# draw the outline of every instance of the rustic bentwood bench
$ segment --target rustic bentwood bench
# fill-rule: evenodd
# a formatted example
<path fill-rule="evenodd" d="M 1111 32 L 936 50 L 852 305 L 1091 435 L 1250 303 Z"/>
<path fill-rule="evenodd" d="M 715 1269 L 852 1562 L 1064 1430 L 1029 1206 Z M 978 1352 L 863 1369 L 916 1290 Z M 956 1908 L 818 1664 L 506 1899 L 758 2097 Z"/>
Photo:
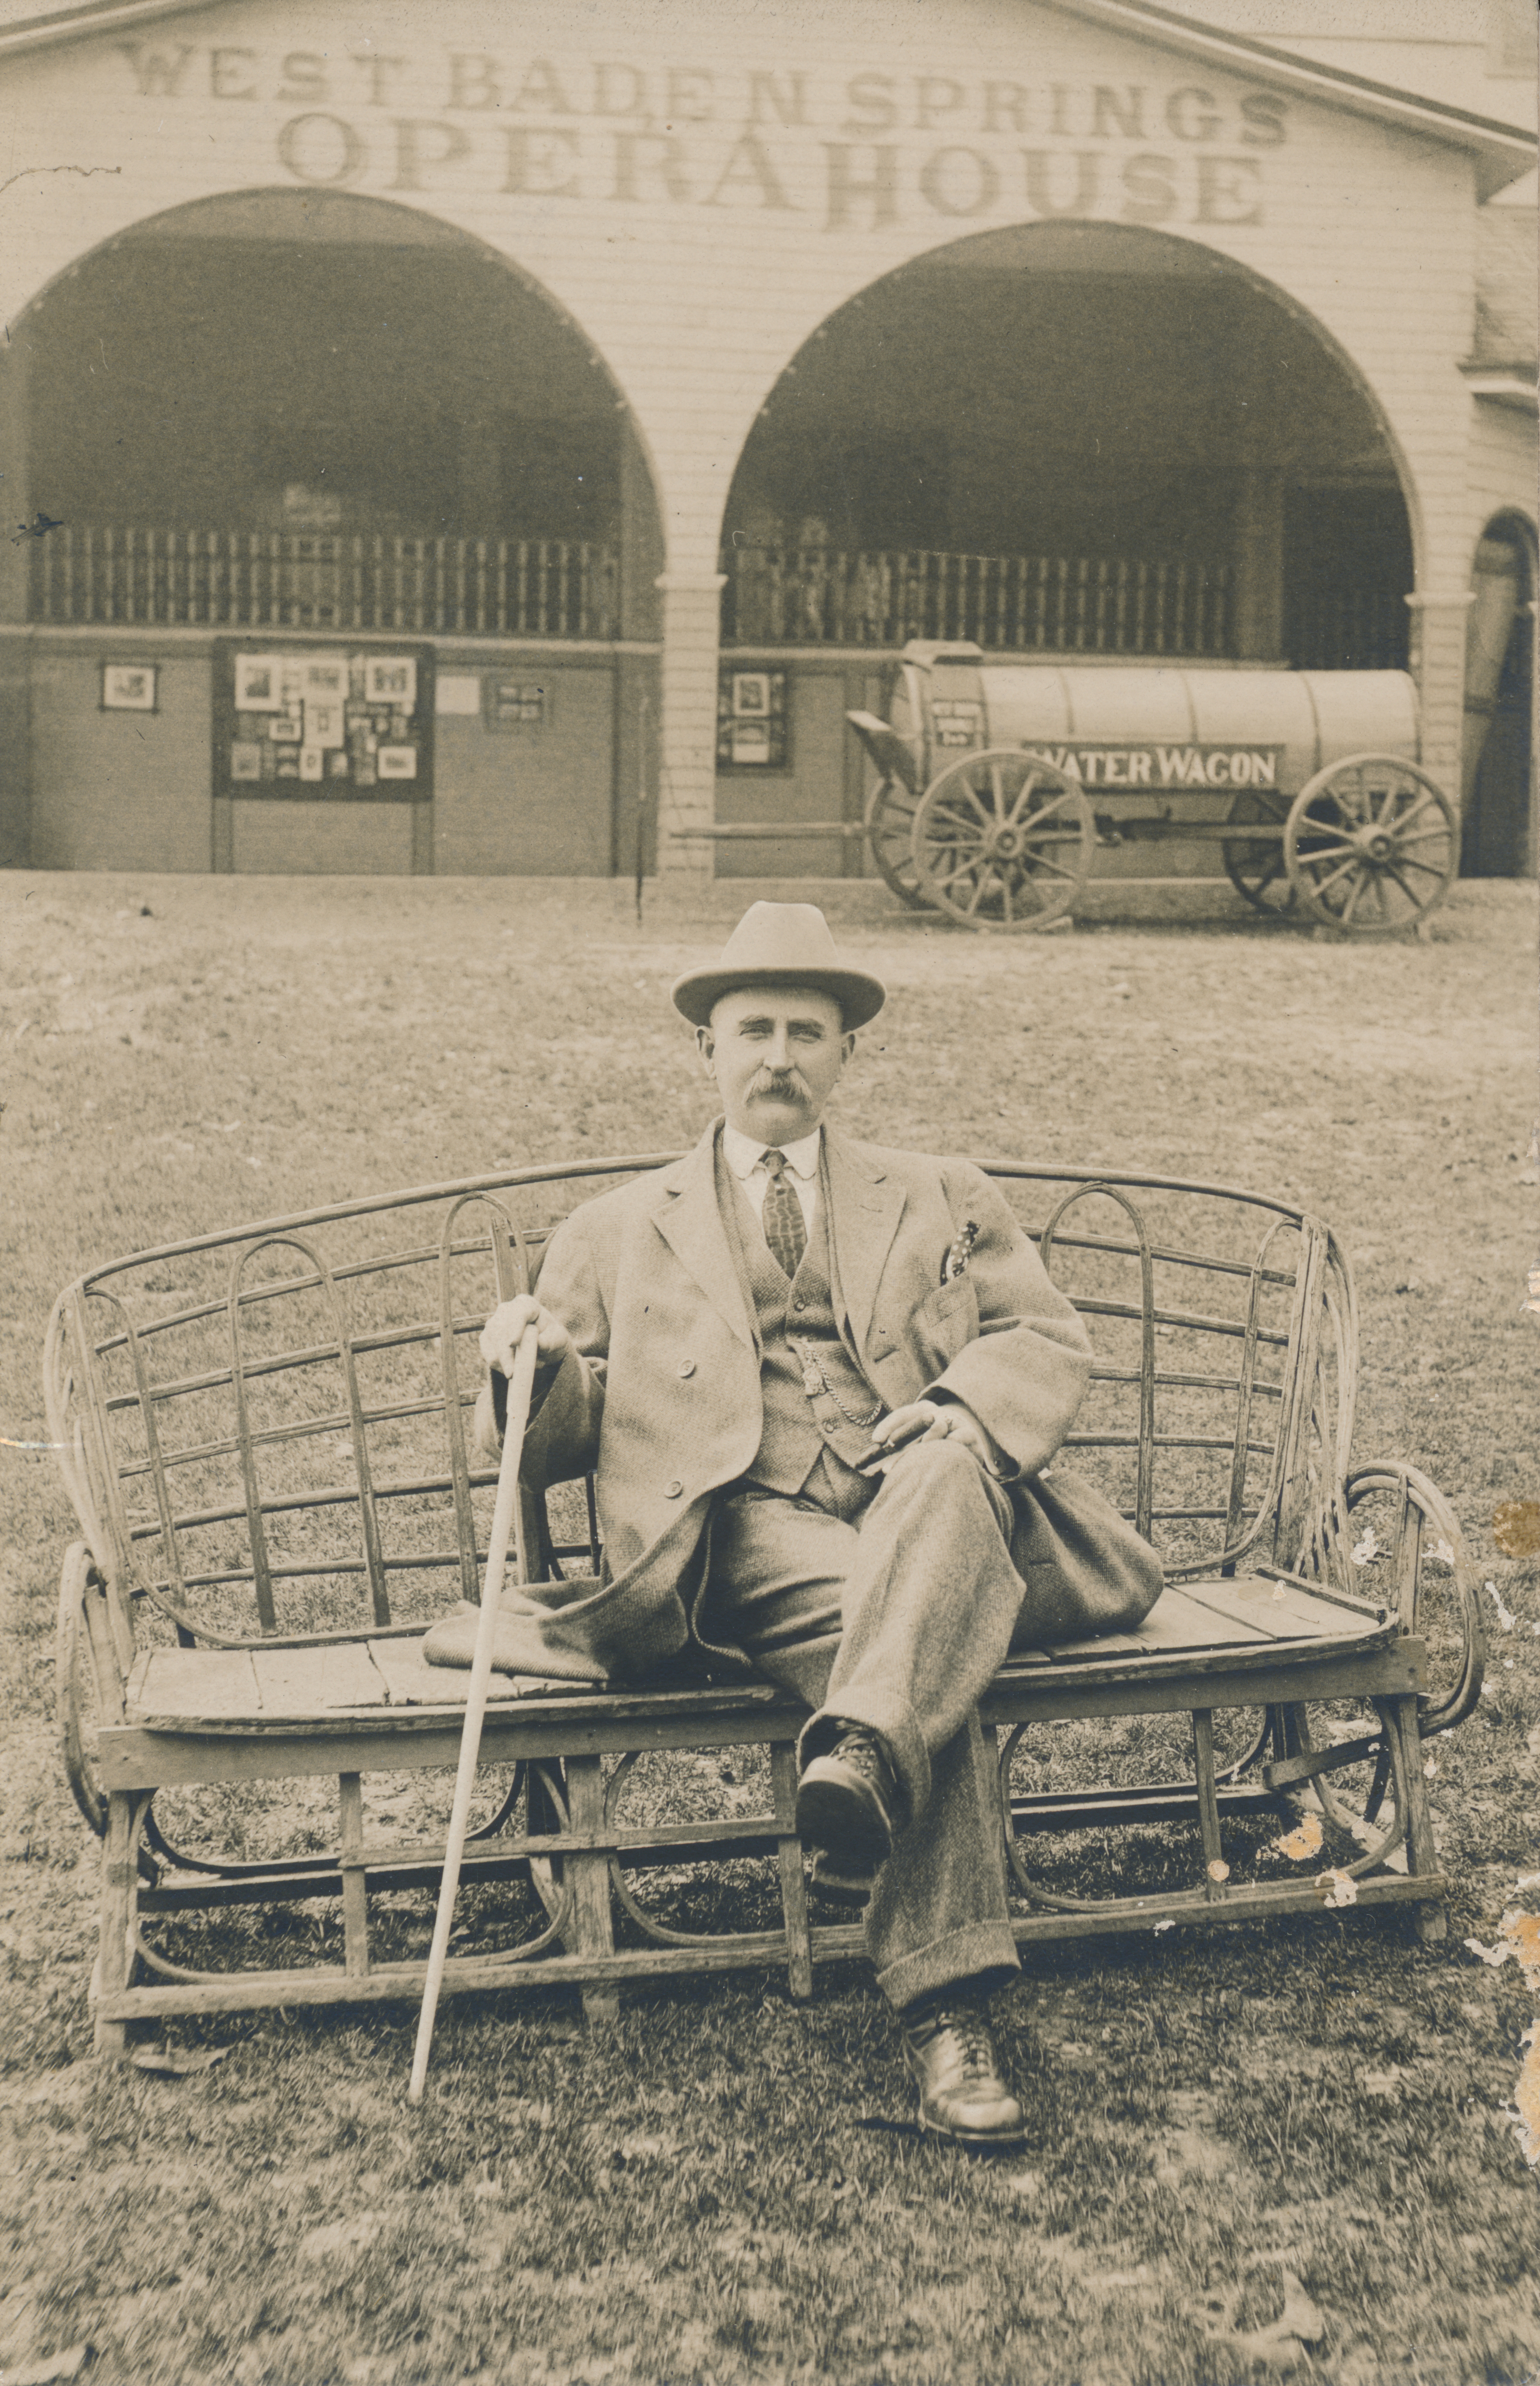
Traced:
<path fill-rule="evenodd" d="M 119 2050 L 131 2022 L 249 2008 L 414 1999 L 419 1995 L 468 1677 L 423 1663 L 426 1626 L 478 1591 L 495 1482 L 467 1448 L 481 1325 L 492 1303 L 530 1281 L 554 1221 L 663 1155 L 519 1170 L 209 1235 L 91 1270 L 59 1297 L 45 1346 L 48 1417 L 82 1530 L 63 1563 L 59 1653 L 63 1756 L 80 1809 L 105 1843 L 94 2011 L 99 2046 Z M 1064 1462 L 1092 1474 L 1163 1551 L 1170 1587 L 1141 1630 L 1013 1657 L 988 1695 L 1019 1942 L 1404 1903 L 1426 1939 L 1446 1928 L 1420 1741 L 1470 1714 L 1481 1687 L 1480 1613 L 1457 1521 L 1436 1488 L 1409 1464 L 1350 1462 L 1358 1324 L 1347 1260 L 1325 1224 L 1281 1201 L 1171 1179 L 986 1162 L 1092 1329 L 1097 1365 Z M 620 1690 L 495 1679 L 482 1747 L 486 1796 L 468 1852 L 445 1991 L 575 1983 L 592 2017 L 612 2011 L 621 1982 L 783 1965 L 793 1997 L 808 1996 L 816 1965 L 860 1953 L 861 1930 L 810 1892 L 794 1825 L 795 1706 L 769 1684 L 677 1673 Z M 601 1560 L 592 1483 L 524 1501 L 520 1529 L 533 1573 L 595 1572 Z"/>

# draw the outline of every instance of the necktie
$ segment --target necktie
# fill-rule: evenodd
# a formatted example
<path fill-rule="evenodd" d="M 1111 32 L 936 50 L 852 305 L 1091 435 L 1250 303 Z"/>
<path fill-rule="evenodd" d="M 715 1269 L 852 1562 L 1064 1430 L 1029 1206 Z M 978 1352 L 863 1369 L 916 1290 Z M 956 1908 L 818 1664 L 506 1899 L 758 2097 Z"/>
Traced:
<path fill-rule="evenodd" d="M 806 1247 L 807 1230 L 798 1194 L 786 1174 L 786 1159 L 783 1150 L 773 1148 L 765 1150 L 762 1162 L 769 1177 L 762 1212 L 762 1225 L 767 1246 L 788 1279 L 795 1277 Z"/>

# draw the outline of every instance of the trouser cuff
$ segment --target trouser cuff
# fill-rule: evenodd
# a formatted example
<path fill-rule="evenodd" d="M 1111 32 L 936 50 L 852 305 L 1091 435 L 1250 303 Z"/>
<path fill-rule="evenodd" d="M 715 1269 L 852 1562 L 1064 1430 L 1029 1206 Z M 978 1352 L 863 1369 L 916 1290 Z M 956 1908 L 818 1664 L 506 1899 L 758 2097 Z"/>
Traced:
<path fill-rule="evenodd" d="M 797 1751 L 799 1771 L 819 1755 L 826 1754 L 845 1730 L 858 1726 L 877 1733 L 885 1744 L 905 1802 L 901 1828 L 911 1828 L 929 1805 L 931 1794 L 931 1759 L 914 1708 L 904 1699 L 854 1687 L 837 1693 L 837 1703 L 825 1707 L 812 1716 L 800 1734 Z"/>
<path fill-rule="evenodd" d="M 996 1986 L 1020 1970 L 1020 1959 L 1008 1923 L 973 1923 L 910 1953 L 876 1973 L 878 1985 L 886 2001 L 898 2011 L 979 1975 L 992 1975 L 991 1986 Z"/>

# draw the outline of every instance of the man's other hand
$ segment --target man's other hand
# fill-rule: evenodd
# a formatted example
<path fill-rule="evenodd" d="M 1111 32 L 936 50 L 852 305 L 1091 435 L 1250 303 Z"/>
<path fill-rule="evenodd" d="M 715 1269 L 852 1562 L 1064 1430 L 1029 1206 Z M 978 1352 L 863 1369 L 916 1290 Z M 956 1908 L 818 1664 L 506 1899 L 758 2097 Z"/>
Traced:
<path fill-rule="evenodd" d="M 516 1349 L 532 1322 L 535 1325 L 537 1339 L 536 1382 L 547 1382 L 556 1374 L 571 1345 L 568 1332 L 561 1320 L 544 1309 L 532 1295 L 521 1295 L 496 1307 L 480 1336 L 480 1350 L 490 1370 L 506 1377 L 512 1376 Z"/>
<path fill-rule="evenodd" d="M 962 1442 L 984 1471 L 998 1477 L 1006 1471 L 999 1450 L 979 1419 L 961 1401 L 920 1400 L 895 1410 L 872 1430 L 872 1458 L 867 1463 L 876 1466 L 883 1456 L 891 1456 L 911 1441 L 954 1438 Z"/>

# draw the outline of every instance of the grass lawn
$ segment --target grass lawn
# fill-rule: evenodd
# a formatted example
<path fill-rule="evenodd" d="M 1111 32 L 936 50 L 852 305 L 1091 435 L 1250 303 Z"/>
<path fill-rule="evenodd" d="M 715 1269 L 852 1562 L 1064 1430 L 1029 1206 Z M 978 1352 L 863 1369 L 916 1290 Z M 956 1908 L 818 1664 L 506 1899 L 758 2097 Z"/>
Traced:
<path fill-rule="evenodd" d="M 1360 1277 L 1365 1365 L 1356 1455 L 1409 1458 L 1451 1496 L 1488 1583 L 1489 1696 L 1436 1755 L 1430 1794 L 1456 1896 L 1447 1942 L 1424 1949 L 1394 1913 L 1105 1942 L 1033 1958 L 999 2017 L 1030 2110 L 1025 2155 L 982 2164 L 919 2141 L 892 2027 L 858 1970 L 825 1976 L 808 2010 L 766 1975 L 629 1998 L 615 2032 L 586 2034 L 562 1998 L 463 1998 L 443 2011 L 426 2103 L 405 2105 L 413 2012 L 259 2016 L 173 2034 L 232 2051 L 215 2069 L 179 2078 L 95 2061 L 86 2005 L 98 1852 L 69 1800 L 53 1746 L 51 1648 L 58 1563 L 74 1522 L 43 1441 L 37 1350 L 52 1295 L 88 1262 L 241 1219 L 538 1158 L 664 1148 L 692 1139 L 713 1108 L 665 992 L 673 973 L 720 943 L 748 889 L 649 897 L 643 924 L 611 885 L 0 877 L 6 1270 L 0 1923 L 6 1975 L 0 2059 L 0 2378 L 176 2382 L 629 2381 L 989 2381 L 1225 2386 L 1295 2373 L 1344 2386 L 1540 2380 L 1540 2176 L 1525 2164 L 1509 2113 L 1534 1999 L 1515 1965 L 1480 1962 L 1540 1844 L 1540 1563 L 1504 1557 L 1491 1535 L 1498 1502 L 1540 1498 L 1526 1270 L 1539 1258 L 1533 1186 L 1534 915 L 1523 887 L 1463 886 L 1421 943 L 1335 946 L 1220 901 L 1204 925 L 1087 925 L 1038 940 L 976 937 L 900 914 L 881 888 L 833 892 L 837 933 L 893 989 L 838 1099 L 846 1125 L 895 1145 L 1207 1174 L 1309 1204 L 1339 1228 Z"/>

